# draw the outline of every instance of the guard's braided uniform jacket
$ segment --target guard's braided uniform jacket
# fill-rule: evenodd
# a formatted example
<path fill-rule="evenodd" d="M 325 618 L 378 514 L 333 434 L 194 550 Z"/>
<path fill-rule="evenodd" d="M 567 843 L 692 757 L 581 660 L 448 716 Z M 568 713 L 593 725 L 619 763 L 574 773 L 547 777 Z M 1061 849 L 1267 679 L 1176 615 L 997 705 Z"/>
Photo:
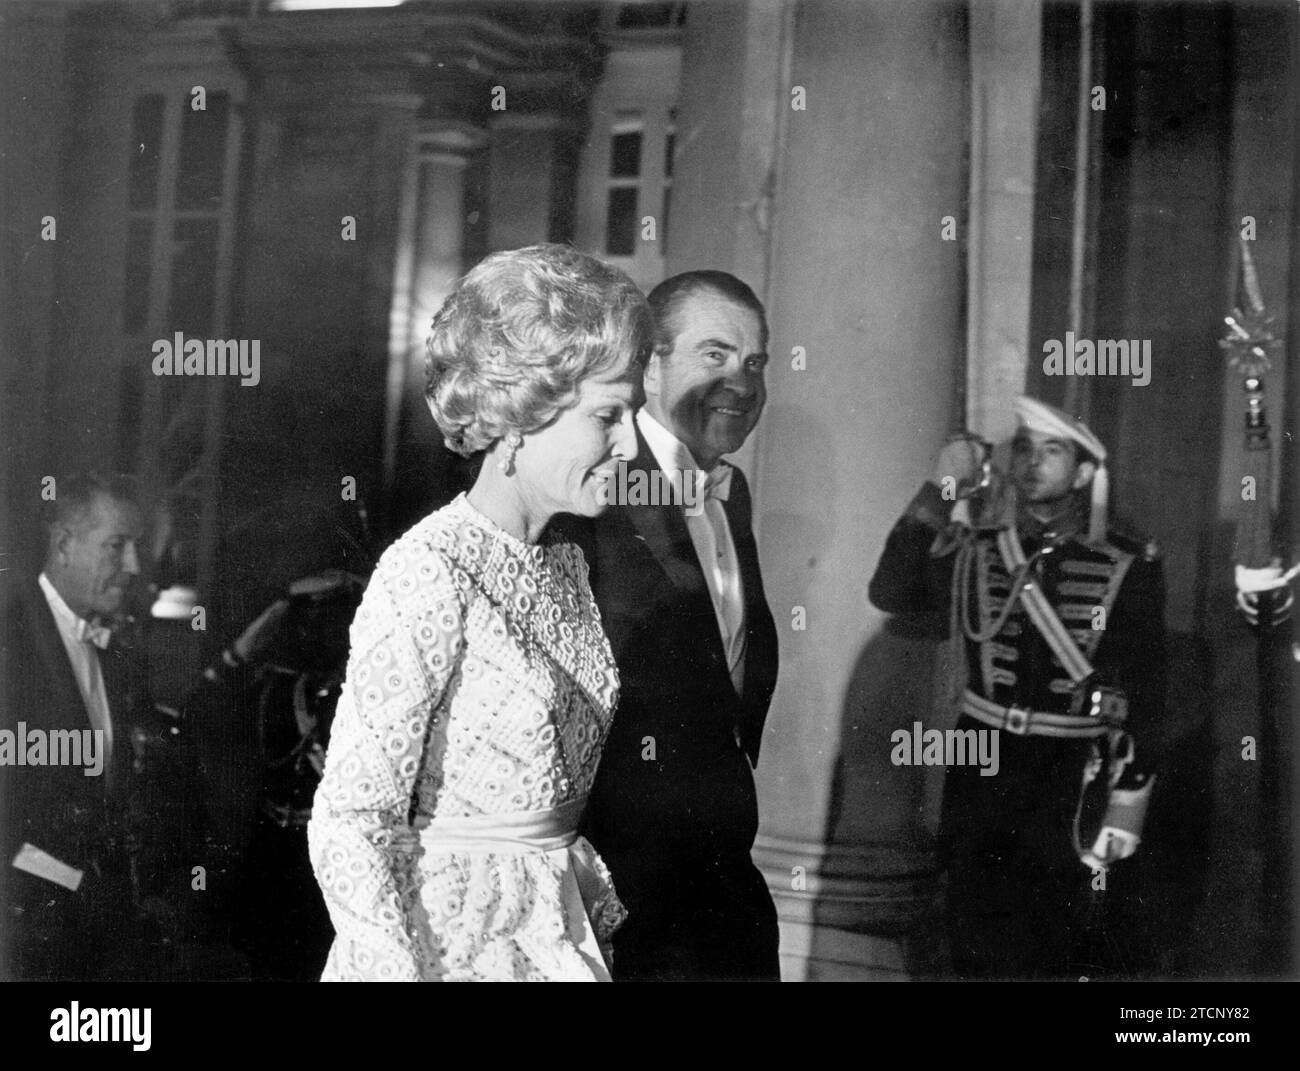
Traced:
<path fill-rule="evenodd" d="M 940 853 L 949 870 L 948 917 L 954 969 L 965 976 L 1023 977 L 1065 975 L 1078 933 L 1071 925 L 1072 907 L 1087 888 L 1089 873 L 1079 859 L 1074 825 L 1083 775 L 1094 741 L 1052 730 L 1052 715 L 1070 715 L 1075 684 L 1028 613 L 1021 595 L 995 629 L 1016 584 L 996 529 L 977 528 L 965 536 L 970 544 L 963 585 L 952 583 L 962 552 L 945 534 L 953 506 L 928 482 L 892 531 L 868 591 L 872 604 L 889 613 L 942 611 L 954 622 L 953 592 L 968 614 L 965 648 L 967 683 L 957 729 L 991 729 L 994 710 L 1003 712 L 998 774 L 984 777 L 976 764 L 947 768 L 940 833 Z M 1031 562 L 1023 580 L 1038 585 L 1099 677 L 1123 689 L 1129 698 L 1126 729 L 1134 742 L 1134 757 L 1116 787 L 1129 790 L 1143 786 L 1154 770 L 1154 732 L 1163 704 L 1163 579 L 1153 546 L 1109 530 L 1106 543 L 1087 546 L 1080 517 L 1048 533 L 1022 513 L 1018 533 L 1023 557 Z M 982 700 L 986 718 L 980 721 L 969 711 Z M 969 634 L 991 633 L 983 642 L 973 642 Z"/>

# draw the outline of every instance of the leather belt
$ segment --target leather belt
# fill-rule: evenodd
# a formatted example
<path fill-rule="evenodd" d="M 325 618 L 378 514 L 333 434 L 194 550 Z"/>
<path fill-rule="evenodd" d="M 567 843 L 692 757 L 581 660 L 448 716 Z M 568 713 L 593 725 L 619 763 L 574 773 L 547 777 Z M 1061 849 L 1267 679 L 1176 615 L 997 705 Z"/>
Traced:
<path fill-rule="evenodd" d="M 968 688 L 964 691 L 962 709 L 964 713 L 983 723 L 1016 735 L 1080 739 L 1094 739 L 1105 735 L 1111 727 L 1108 723 L 1089 717 L 1043 712 L 1015 706 L 1005 707 L 981 697 Z"/>

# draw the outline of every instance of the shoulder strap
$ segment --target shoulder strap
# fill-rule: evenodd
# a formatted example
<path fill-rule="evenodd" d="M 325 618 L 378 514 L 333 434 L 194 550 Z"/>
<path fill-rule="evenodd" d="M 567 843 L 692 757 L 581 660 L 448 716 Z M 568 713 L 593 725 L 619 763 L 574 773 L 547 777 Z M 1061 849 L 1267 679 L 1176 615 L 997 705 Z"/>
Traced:
<path fill-rule="evenodd" d="M 1077 683 L 1092 675 L 1094 668 L 1075 642 L 1041 589 L 1032 579 L 1028 579 L 1020 588 L 1020 596 L 1031 620 L 1071 678 Z M 1013 575 L 1027 563 L 1015 529 L 1008 527 L 1000 530 L 997 537 L 999 550 L 1007 569 Z"/>

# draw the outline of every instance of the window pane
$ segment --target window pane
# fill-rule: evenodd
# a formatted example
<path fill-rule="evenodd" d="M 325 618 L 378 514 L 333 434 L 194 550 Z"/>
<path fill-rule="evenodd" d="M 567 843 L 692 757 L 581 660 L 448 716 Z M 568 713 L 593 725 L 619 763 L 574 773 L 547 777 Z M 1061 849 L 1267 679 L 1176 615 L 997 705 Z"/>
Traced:
<path fill-rule="evenodd" d="M 248 17 L 254 14 L 253 7 L 254 0 L 174 0 L 172 7 L 172 16 L 177 19 L 200 18 L 198 19 L 239 18 Z"/>
<path fill-rule="evenodd" d="M 126 249 L 124 311 L 124 331 L 129 334 L 144 331 L 147 325 L 151 271 L 152 222 L 148 220 L 131 220 L 128 226 Z"/>
<path fill-rule="evenodd" d="M 635 255 L 638 191 L 635 187 L 610 188 L 606 232 L 607 236 L 606 251 L 608 255 L 628 256 Z"/>
<path fill-rule="evenodd" d="M 133 113 L 128 200 L 130 209 L 150 209 L 156 204 L 162 134 L 164 98 L 160 95 L 150 95 L 139 98 L 134 105 Z"/>
<path fill-rule="evenodd" d="M 611 152 L 610 173 L 611 177 L 636 177 L 640 175 L 641 162 L 642 134 L 639 130 L 630 132 L 616 133 L 611 137 Z"/>
<path fill-rule="evenodd" d="M 230 109 L 229 94 L 222 92 L 208 92 L 206 96 L 206 109 L 198 111 L 192 109 L 190 95 L 182 99 L 181 141 L 176 190 L 176 207 L 181 210 L 216 209 L 221 205 L 226 138 Z"/>
<path fill-rule="evenodd" d="M 175 223 L 172 268 L 169 318 L 166 327 L 167 332 L 182 331 L 191 335 L 206 336 L 211 328 L 214 299 L 218 229 L 217 220 L 179 220 Z"/>
<path fill-rule="evenodd" d="M 624 4 L 619 10 L 616 24 L 619 29 L 648 29 L 670 27 L 678 17 L 680 5 L 674 2 L 659 2 L 657 3 L 640 3 Z"/>

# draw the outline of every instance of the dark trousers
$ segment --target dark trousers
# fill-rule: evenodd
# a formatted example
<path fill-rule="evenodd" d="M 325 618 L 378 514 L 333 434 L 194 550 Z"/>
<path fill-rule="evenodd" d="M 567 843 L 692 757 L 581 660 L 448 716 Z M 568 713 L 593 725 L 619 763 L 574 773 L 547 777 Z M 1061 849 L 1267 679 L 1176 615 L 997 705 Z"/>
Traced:
<path fill-rule="evenodd" d="M 1077 922 L 1086 896 L 1089 873 L 1077 860 L 1063 867 L 1013 865 L 997 859 L 961 857 L 950 862 L 948 872 L 947 925 L 953 970 L 958 977 L 973 979 L 1068 978 L 1074 968 L 1077 948 L 1084 936 Z"/>
<path fill-rule="evenodd" d="M 947 927 L 954 973 L 963 978 L 1067 978 L 1075 975 L 1078 946 L 1087 938 L 1085 919 L 1092 874 L 1080 861 L 1073 845 L 1073 829 L 1087 742 L 1011 737 L 1004 732 L 1001 768 L 996 776 L 984 777 L 976 766 L 952 766 L 946 771 L 939 853 L 947 872 Z M 976 724 L 963 718 L 960 729 Z"/>
<path fill-rule="evenodd" d="M 610 862 L 615 885 L 630 914 L 614 939 L 613 980 L 618 981 L 685 981 L 690 980 L 779 981 L 777 912 L 763 878 L 746 852 L 730 858 L 683 859 L 663 869 L 645 867 L 645 857 L 630 858 L 622 869 Z"/>

